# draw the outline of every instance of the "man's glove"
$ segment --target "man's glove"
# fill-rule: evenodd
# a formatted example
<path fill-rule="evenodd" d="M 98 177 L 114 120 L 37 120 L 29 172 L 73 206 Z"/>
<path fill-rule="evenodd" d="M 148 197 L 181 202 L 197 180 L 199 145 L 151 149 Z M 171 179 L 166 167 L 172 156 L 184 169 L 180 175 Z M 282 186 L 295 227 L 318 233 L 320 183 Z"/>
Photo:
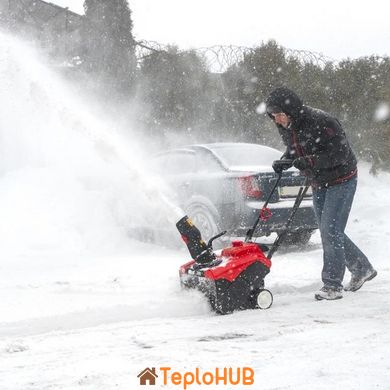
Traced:
<path fill-rule="evenodd" d="M 286 160 L 275 160 L 272 165 L 273 170 L 278 174 L 282 173 L 283 171 L 288 169 L 292 167 L 292 160 L 288 160 L 284 159 Z"/>
<path fill-rule="evenodd" d="M 311 161 L 309 157 L 300 157 L 293 160 L 292 165 L 296 168 L 301 171 L 303 171 L 307 169 L 312 167 L 312 165 Z"/>

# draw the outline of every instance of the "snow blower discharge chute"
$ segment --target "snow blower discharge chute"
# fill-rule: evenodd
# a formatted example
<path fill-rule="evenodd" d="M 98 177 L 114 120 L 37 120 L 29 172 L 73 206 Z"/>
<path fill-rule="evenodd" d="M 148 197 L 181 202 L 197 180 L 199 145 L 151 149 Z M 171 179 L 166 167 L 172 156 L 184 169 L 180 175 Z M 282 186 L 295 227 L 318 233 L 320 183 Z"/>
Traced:
<path fill-rule="evenodd" d="M 231 246 L 223 249 L 219 255 L 214 252 L 212 246 L 212 242 L 226 233 L 226 230 L 211 238 L 207 244 L 202 238 L 200 232 L 188 216 L 185 216 L 175 224 L 190 253 L 192 260 L 182 265 L 179 270 L 181 287 L 200 290 L 208 299 L 213 310 L 221 314 L 226 314 L 238 310 L 253 309 L 257 308 L 267 309 L 273 304 L 273 297 L 271 292 L 264 288 L 264 278 L 270 272 L 272 256 L 286 237 L 288 230 L 309 186 L 306 181 L 300 188 L 284 228 L 278 235 L 270 249 L 264 245 L 251 241 L 260 221 L 264 222 L 270 218 L 272 214 L 267 206 L 282 177 L 282 173 L 280 173 L 255 222 L 253 227 L 248 231 L 244 241 L 233 241 Z M 286 165 L 290 162 L 286 160 Z"/>

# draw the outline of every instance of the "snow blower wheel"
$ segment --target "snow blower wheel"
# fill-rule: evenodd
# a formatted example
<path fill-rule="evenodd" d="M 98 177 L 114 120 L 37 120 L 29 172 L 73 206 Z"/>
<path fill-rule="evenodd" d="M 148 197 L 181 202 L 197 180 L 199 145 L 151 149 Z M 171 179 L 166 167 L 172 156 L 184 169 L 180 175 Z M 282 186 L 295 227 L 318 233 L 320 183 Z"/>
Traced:
<path fill-rule="evenodd" d="M 261 289 L 256 298 L 257 307 L 260 309 L 264 310 L 270 308 L 272 305 L 273 301 L 273 297 L 272 293 L 268 290 L 267 289 L 263 289 L 262 291 Z"/>

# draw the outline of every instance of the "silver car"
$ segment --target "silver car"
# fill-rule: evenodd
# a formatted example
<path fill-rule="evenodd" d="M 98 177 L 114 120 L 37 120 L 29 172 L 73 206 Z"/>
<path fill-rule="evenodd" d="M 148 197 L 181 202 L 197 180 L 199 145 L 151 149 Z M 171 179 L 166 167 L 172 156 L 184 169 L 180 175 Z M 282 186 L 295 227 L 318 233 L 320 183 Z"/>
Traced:
<path fill-rule="evenodd" d="M 272 168 L 272 162 L 280 158 L 282 152 L 266 146 L 247 143 L 212 143 L 191 145 L 162 152 L 154 157 L 153 164 L 155 172 L 162 176 L 176 193 L 178 203 L 191 218 L 202 233 L 204 238 L 208 239 L 223 230 L 227 230 L 229 236 L 243 237 L 253 225 L 276 179 L 276 175 Z M 254 236 L 266 236 L 274 232 L 278 233 L 282 231 L 299 189 L 305 178 L 293 168 L 284 172 L 278 190 L 274 194 L 269 204 L 272 215 L 268 221 L 260 225 Z M 310 192 L 303 201 L 296 215 L 287 239 L 289 243 L 306 244 L 317 227 Z"/>

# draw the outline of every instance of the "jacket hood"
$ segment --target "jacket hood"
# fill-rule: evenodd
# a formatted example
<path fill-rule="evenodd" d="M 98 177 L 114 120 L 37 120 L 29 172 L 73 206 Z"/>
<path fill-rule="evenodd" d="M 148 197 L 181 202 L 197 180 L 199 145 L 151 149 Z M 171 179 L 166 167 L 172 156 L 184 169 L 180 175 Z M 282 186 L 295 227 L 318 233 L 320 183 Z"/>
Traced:
<path fill-rule="evenodd" d="M 288 115 L 294 120 L 298 120 L 302 112 L 303 107 L 303 103 L 296 93 L 289 89 L 285 87 L 280 87 L 273 90 L 268 97 L 266 101 L 267 112 L 272 118 L 271 113 L 274 112 L 283 112 Z"/>

